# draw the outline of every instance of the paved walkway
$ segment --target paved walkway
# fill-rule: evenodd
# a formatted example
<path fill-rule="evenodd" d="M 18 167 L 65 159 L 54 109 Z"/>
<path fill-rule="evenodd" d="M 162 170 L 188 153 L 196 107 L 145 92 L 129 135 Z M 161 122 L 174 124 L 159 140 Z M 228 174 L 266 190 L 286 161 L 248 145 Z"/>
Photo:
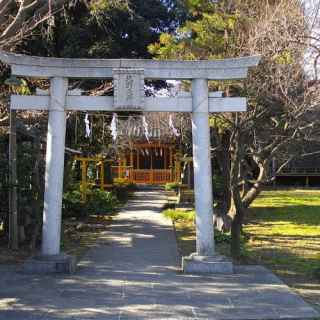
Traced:
<path fill-rule="evenodd" d="M 81 261 L 79 271 L 73 276 L 30 276 L 5 268 L 0 269 L 0 320 L 50 320 L 65 319 L 84 320 L 113 319 L 117 320 L 128 319 L 228 319 L 240 320 L 259 319 L 308 319 L 318 315 L 300 297 L 293 293 L 274 275 L 262 267 L 238 267 L 235 275 L 223 276 L 207 276 L 185 275 L 179 272 L 176 243 L 170 222 L 161 215 L 161 208 L 165 202 L 164 195 L 159 192 L 138 192 L 136 196 L 118 216 L 112 225 L 111 230 L 103 234 L 97 246 L 88 252 L 87 256 Z"/>

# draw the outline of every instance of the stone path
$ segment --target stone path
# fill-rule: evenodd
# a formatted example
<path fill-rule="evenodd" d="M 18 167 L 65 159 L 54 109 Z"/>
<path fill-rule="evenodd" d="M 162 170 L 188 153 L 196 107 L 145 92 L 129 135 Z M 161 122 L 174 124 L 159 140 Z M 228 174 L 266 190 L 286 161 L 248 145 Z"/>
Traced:
<path fill-rule="evenodd" d="M 170 221 L 164 218 L 160 212 L 165 200 L 164 195 L 158 191 L 152 192 L 138 192 L 135 197 L 119 215 L 113 224 L 110 231 L 104 233 L 96 247 L 89 251 L 86 257 L 81 261 L 78 272 L 71 276 L 32 276 L 22 274 L 13 269 L 0 267 L 0 320 L 55 320 L 59 319 L 88 320 L 108 319 L 112 320 L 133 319 L 221 319 L 247 320 L 254 319 L 310 319 L 317 316 L 316 312 L 269 271 L 261 267 L 237 267 L 235 275 L 221 276 L 208 276 L 186 275 L 180 273 L 178 268 L 179 262 L 175 240 Z"/>

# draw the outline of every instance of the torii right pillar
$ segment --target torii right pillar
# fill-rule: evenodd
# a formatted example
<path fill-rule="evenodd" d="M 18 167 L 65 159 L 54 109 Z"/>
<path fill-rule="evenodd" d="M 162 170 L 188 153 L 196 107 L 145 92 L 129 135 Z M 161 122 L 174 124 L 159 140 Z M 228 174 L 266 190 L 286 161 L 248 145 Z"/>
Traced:
<path fill-rule="evenodd" d="M 194 79 L 192 82 L 192 125 L 193 147 L 194 181 L 195 198 L 196 220 L 196 252 L 187 257 L 183 257 L 182 264 L 183 271 L 187 273 L 223 273 L 228 274 L 233 273 L 233 266 L 231 261 L 222 256 L 216 255 L 215 250 L 214 237 L 213 214 L 212 170 L 211 166 L 210 147 L 209 110 L 209 100 L 208 79 Z"/>

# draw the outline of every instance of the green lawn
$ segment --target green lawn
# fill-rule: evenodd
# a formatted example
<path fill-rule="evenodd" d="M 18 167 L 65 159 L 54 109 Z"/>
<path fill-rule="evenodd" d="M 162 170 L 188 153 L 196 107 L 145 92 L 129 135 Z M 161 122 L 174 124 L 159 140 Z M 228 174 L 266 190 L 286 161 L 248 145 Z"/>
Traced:
<path fill-rule="evenodd" d="M 265 191 L 260 196 L 253 204 L 246 224 L 244 230 L 249 237 L 249 241 L 246 246 L 245 254 L 255 258 L 258 262 L 262 262 L 269 265 L 279 273 L 286 275 L 291 275 L 313 277 L 316 270 L 320 268 L 320 191 L 296 190 L 294 191 Z"/>
<path fill-rule="evenodd" d="M 247 240 L 243 247 L 243 263 L 260 264 L 265 265 L 277 273 L 280 277 L 309 301 L 320 308 L 320 191 L 310 190 L 278 190 L 276 191 L 264 191 L 256 200 L 248 211 L 244 230 Z M 178 243 L 182 255 L 186 255 L 195 250 L 194 212 L 183 212 L 169 210 L 164 213 L 175 221 Z M 223 241 L 217 244 L 217 250 L 224 254 L 228 254 L 229 244 Z"/>

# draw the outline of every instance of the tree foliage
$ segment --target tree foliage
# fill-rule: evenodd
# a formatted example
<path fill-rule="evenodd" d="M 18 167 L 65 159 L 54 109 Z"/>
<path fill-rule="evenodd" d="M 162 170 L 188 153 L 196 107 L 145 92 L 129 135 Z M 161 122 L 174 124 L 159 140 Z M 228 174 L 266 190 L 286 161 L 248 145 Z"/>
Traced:
<path fill-rule="evenodd" d="M 146 0 L 116 1 L 98 0 L 100 1 L 78 2 L 74 5 L 70 5 L 66 6 L 64 11 L 59 12 L 55 17 L 54 24 L 48 33 L 44 32 L 34 35 L 33 39 L 26 44 L 26 49 L 34 54 L 41 55 L 47 55 L 59 57 L 70 57 L 75 58 L 79 57 L 106 58 L 151 58 L 146 47 L 151 43 L 157 41 L 160 33 L 166 31 L 172 31 L 176 23 L 177 18 L 174 11 L 167 7 L 162 0 Z"/>

